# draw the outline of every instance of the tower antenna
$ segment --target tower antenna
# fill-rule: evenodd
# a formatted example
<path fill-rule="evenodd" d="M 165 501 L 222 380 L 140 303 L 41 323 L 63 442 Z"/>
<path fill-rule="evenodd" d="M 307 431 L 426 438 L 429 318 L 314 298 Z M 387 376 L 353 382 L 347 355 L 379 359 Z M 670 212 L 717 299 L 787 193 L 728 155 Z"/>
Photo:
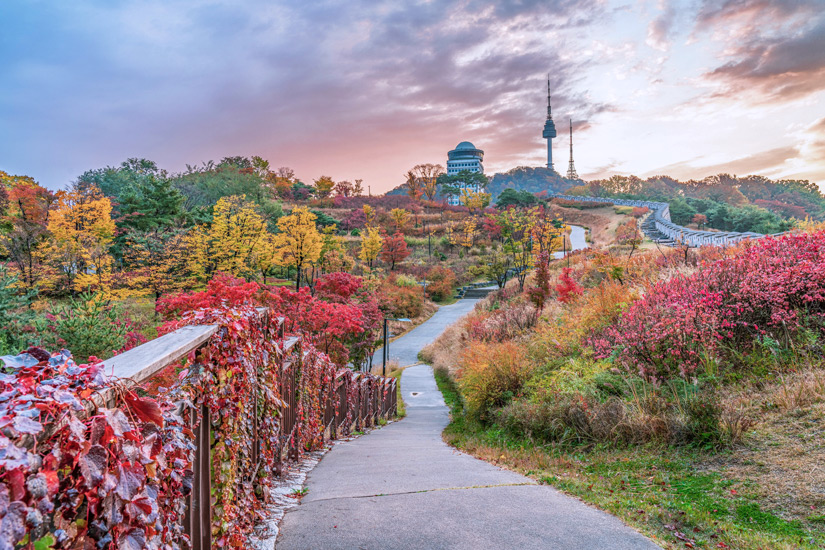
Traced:
<path fill-rule="evenodd" d="M 578 175 L 574 166 L 573 153 L 572 127 L 572 119 L 569 119 L 570 145 L 570 152 L 569 165 L 567 173 L 566 178 L 576 180 L 580 179 Z"/>

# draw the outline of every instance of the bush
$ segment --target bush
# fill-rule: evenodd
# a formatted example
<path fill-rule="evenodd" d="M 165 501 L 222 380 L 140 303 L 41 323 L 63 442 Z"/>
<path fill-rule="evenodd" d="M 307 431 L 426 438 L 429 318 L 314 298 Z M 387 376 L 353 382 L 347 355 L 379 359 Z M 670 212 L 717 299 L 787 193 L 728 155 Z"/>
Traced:
<path fill-rule="evenodd" d="M 591 341 L 600 357 L 613 356 L 627 369 L 653 381 L 661 381 L 681 376 L 686 378 L 705 368 L 718 365 L 748 366 L 747 358 L 769 337 L 782 349 L 789 348 L 798 334 L 809 330 L 821 336 L 825 319 L 825 232 L 764 239 L 744 246 L 734 257 L 718 260 L 687 277 L 679 276 L 653 286 L 644 296 L 624 311 L 617 322 Z"/>
<path fill-rule="evenodd" d="M 484 342 L 500 342 L 514 339 L 536 324 L 538 311 L 534 305 L 521 299 L 491 311 L 477 311 L 474 315 L 467 317 L 464 323 L 467 334 L 472 340 Z"/>
<path fill-rule="evenodd" d="M 465 401 L 467 413 L 474 418 L 484 421 L 489 420 L 491 411 L 503 406 L 509 401 L 520 394 L 525 383 L 529 377 L 531 369 L 524 347 L 511 342 L 485 344 L 473 342 L 463 350 L 459 361 L 458 384 Z"/>
<path fill-rule="evenodd" d="M 409 287 L 397 286 L 385 283 L 381 288 L 379 300 L 381 310 L 387 315 L 393 317 L 401 317 L 414 318 L 418 317 L 422 314 L 424 303 L 424 297 L 422 289 L 418 287 Z"/>
<path fill-rule="evenodd" d="M 450 269 L 445 267 L 437 266 L 429 270 L 426 277 L 427 284 L 426 291 L 427 296 L 433 300 L 443 300 L 452 295 L 452 292 L 457 280 L 455 273 Z"/>

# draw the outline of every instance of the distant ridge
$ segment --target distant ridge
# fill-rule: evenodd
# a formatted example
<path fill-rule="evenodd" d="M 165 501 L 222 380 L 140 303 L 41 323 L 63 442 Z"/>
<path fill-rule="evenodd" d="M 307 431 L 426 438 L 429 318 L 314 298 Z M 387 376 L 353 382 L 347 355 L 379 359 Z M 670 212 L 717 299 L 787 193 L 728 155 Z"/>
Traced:
<path fill-rule="evenodd" d="M 520 191 L 527 191 L 535 194 L 546 191 L 548 195 L 563 193 L 572 188 L 583 184 L 583 180 L 571 180 L 563 177 L 556 172 L 545 167 L 529 167 L 524 166 L 514 168 L 506 172 L 493 174 L 485 191 L 491 193 L 493 202 L 503 190 L 510 188 Z M 386 195 L 397 195 L 406 194 L 406 184 L 402 184 L 389 191 Z"/>

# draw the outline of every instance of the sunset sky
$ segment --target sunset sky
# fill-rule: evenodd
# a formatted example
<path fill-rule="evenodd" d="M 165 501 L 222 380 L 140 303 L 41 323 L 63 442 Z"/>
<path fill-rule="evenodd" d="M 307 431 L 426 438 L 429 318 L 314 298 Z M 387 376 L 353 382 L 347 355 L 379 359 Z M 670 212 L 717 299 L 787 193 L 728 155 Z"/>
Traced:
<path fill-rule="evenodd" d="M 192 164 L 233 155 L 260 155 L 276 166 L 291 166 L 306 183 L 323 174 L 338 180 L 360 178 L 377 193 L 402 183 L 402 174 L 418 162 L 446 163 L 446 152 L 465 139 L 485 150 L 485 169 L 490 174 L 520 165 L 539 166 L 546 161 L 541 132 L 545 117 L 546 74 L 550 72 L 554 117 L 561 136 L 553 143 L 557 170 L 567 170 L 567 118 L 574 120 L 576 169 L 586 180 L 618 174 L 666 174 L 686 180 L 723 172 L 809 179 L 825 186 L 825 10 L 822 0 L 639 1 L 549 0 L 404 2 L 399 0 L 297 1 L 105 0 L 2 0 L 0 8 L 0 171 L 30 175 L 49 188 L 61 188 L 88 169 L 118 164 L 129 157 L 146 157 L 175 173 Z"/>

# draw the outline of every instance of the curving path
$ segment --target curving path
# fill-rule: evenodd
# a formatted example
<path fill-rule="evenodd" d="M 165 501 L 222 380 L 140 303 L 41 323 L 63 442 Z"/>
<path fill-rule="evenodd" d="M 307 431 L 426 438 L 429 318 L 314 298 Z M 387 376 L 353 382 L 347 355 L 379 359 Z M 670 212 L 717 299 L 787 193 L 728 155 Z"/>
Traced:
<path fill-rule="evenodd" d="M 356 549 L 370 550 L 507 549 L 658 549 L 656 545 L 617 519 L 520 475 L 502 469 L 451 448 L 442 441 L 440 434 L 449 421 L 448 412 L 428 365 L 414 365 L 404 370 L 401 385 L 408 417 L 356 439 L 337 443 L 307 478 L 308 493 L 299 505 L 289 510 L 283 520 L 277 545 L 278 550 L 309 550 Z M 416 364 L 418 351 L 474 306 L 475 300 L 462 300 L 453 305 L 442 307 L 430 320 L 391 344 L 391 357 L 399 359 L 402 365 Z"/>

